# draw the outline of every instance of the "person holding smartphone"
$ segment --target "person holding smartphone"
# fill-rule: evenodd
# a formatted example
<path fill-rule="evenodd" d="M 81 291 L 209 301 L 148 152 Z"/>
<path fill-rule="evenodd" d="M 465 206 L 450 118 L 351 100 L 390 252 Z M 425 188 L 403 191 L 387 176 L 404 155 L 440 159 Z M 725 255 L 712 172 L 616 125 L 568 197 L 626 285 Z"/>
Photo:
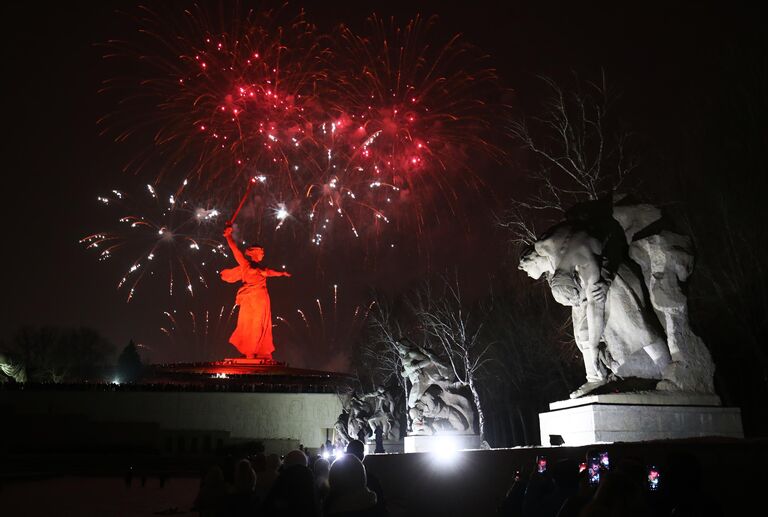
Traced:
<path fill-rule="evenodd" d="M 546 456 L 541 455 L 536 457 L 536 464 L 537 472 L 540 474 L 544 474 L 547 470 L 547 460 Z"/>
<path fill-rule="evenodd" d="M 557 510 L 551 507 L 551 499 L 554 492 L 554 483 L 550 474 L 547 469 L 547 457 L 540 455 L 535 458 L 532 471 L 529 477 L 524 499 L 523 502 L 523 515 L 549 515 L 548 509 L 555 511 Z"/>
<path fill-rule="evenodd" d="M 581 512 L 593 498 L 600 480 L 599 471 L 599 456 L 597 450 L 591 449 L 585 453 L 585 460 L 581 465 L 573 466 L 578 477 L 578 484 L 576 493 L 566 498 L 557 514 L 557 517 L 578 517 Z M 593 478 L 594 472 L 598 472 L 597 479 Z M 593 475 L 589 474 L 591 469 Z"/>
<path fill-rule="evenodd" d="M 522 515 L 523 503 L 527 485 L 522 476 L 520 468 L 516 466 L 513 471 L 512 483 L 506 494 L 504 499 L 498 508 L 499 515 L 512 517 Z"/>

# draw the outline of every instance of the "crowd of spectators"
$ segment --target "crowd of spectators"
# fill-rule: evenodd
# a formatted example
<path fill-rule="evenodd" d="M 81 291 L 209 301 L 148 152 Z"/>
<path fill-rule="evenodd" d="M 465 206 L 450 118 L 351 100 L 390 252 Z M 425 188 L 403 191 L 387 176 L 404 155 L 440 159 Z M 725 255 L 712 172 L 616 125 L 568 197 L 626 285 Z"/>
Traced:
<path fill-rule="evenodd" d="M 283 456 L 258 454 L 238 461 L 225 467 L 214 466 L 203 477 L 194 508 L 201 517 L 297 515 L 319 516 L 374 517 L 389 515 L 383 488 L 376 476 L 366 470 L 364 463 L 364 444 L 358 440 L 352 440 L 346 448 L 338 453 L 330 442 L 323 445 L 317 454 L 310 454 L 303 446 Z M 518 473 L 498 509 L 498 515 L 508 517 L 719 517 L 726 515 L 721 505 L 702 489 L 701 467 L 694 456 L 680 452 L 670 454 L 659 471 L 663 471 L 663 484 L 654 486 L 647 466 L 631 458 L 623 458 L 614 465 L 605 464 L 593 472 L 587 465 L 595 451 L 588 451 L 586 462 L 580 463 L 578 459 L 562 459 L 544 469 L 534 468 L 528 476 Z"/>
<path fill-rule="evenodd" d="M 498 515 L 506 517 L 711 517 L 722 517 L 726 514 L 720 504 L 702 489 L 701 466 L 695 457 L 686 453 L 671 453 L 661 467 L 649 466 L 631 458 L 623 458 L 615 465 L 602 465 L 593 472 L 588 466 L 595 454 L 595 450 L 589 450 L 583 463 L 575 459 L 562 459 L 542 472 L 534 467 L 528 476 L 517 472 L 512 484 L 498 509 Z"/>
<path fill-rule="evenodd" d="M 213 465 L 203 476 L 193 509 L 202 517 L 221 517 L 226 516 L 241 517 L 297 515 L 307 516 L 374 517 L 384 516 L 388 514 L 382 488 L 377 479 L 366 471 L 364 464 L 364 447 L 362 442 L 353 439 L 342 454 L 311 454 L 303 446 L 280 457 L 275 454 L 256 454 L 225 465 Z"/>

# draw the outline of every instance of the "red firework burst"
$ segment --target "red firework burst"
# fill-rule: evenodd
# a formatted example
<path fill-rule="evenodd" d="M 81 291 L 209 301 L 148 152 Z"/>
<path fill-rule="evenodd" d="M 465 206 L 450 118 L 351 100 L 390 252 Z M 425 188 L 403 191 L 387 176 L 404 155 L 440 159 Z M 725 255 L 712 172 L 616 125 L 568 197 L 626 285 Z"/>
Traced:
<path fill-rule="evenodd" d="M 182 19 L 145 10 L 138 21 L 144 38 L 137 44 L 111 43 L 119 51 L 109 56 L 137 58 L 148 67 L 146 79 L 112 81 L 107 86 L 113 90 L 126 85 L 129 95 L 120 101 L 122 109 L 102 121 L 106 128 L 123 127 L 116 139 L 122 140 L 149 126 L 155 128 L 152 150 L 164 152 L 166 157 L 158 176 L 170 173 L 179 174 L 184 178 L 198 178 L 200 185 L 225 197 L 235 196 L 247 178 L 264 174 L 274 189 L 300 194 L 304 183 L 289 165 L 287 156 L 301 156 L 307 140 L 311 136 L 317 84 L 326 74 L 320 65 L 324 53 L 314 27 L 306 22 L 302 14 L 291 17 L 286 9 L 242 11 L 240 6 L 213 16 L 197 6 L 192 10 L 185 10 Z M 137 168 L 144 166 L 144 161 L 132 164 Z"/>
<path fill-rule="evenodd" d="M 379 235 L 389 221 L 397 221 L 396 227 L 418 234 L 429 216 L 445 210 L 455 213 L 468 186 L 480 186 L 472 166 L 478 159 L 499 158 L 502 153 L 488 139 L 499 117 L 501 90 L 485 56 L 457 35 L 441 43 L 432 31 L 435 20 L 416 18 L 403 27 L 371 17 L 370 34 L 360 36 L 342 26 L 330 37 L 324 37 L 301 15 L 287 16 L 287 9 L 240 12 L 240 8 L 212 17 L 197 7 L 179 19 L 145 11 L 140 20 L 145 42 L 126 51 L 126 44 L 115 44 L 121 55 L 139 56 L 149 67 L 149 78 L 134 83 L 142 95 L 128 98 L 117 116 L 126 129 L 117 136 L 121 140 L 149 125 L 155 127 L 152 149 L 164 152 L 166 159 L 157 176 L 172 173 L 200 180 L 196 183 L 218 197 L 220 206 L 229 205 L 241 194 L 248 180 L 260 183 L 250 199 L 248 212 L 259 233 L 291 226 L 318 246 L 334 228 L 344 228 L 356 236 Z M 149 99 L 150 112 L 136 108 Z M 104 121 L 110 128 L 114 117 Z"/>
<path fill-rule="evenodd" d="M 434 34 L 435 16 L 427 20 L 417 17 L 402 27 L 374 16 L 369 19 L 369 34 L 360 35 L 343 26 L 338 29 L 336 47 L 338 74 L 332 94 L 333 108 L 350 121 L 350 169 L 354 174 L 364 170 L 369 185 L 390 185 L 398 194 L 387 192 L 384 197 L 389 204 L 395 200 L 411 205 L 419 227 L 435 203 L 446 201 L 455 210 L 454 200 L 462 196 L 467 186 L 478 188 L 480 183 L 473 166 L 480 159 L 502 159 L 504 152 L 491 142 L 506 109 L 500 102 L 503 91 L 494 70 L 487 66 L 488 57 L 457 35 L 443 42 Z"/>

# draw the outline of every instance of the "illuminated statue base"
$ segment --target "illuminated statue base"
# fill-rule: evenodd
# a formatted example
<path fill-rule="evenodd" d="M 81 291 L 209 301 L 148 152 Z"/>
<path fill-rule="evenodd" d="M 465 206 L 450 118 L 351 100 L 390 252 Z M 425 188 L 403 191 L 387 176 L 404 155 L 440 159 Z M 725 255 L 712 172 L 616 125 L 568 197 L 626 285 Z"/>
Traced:
<path fill-rule="evenodd" d="M 270 357 L 257 357 L 255 358 L 225 358 L 223 361 L 224 364 L 236 366 L 282 366 L 286 364 L 274 360 Z"/>
<path fill-rule="evenodd" d="M 348 386 L 349 376 L 343 374 L 292 367 L 286 363 L 266 358 L 229 358 L 220 361 L 210 362 L 161 364 L 148 366 L 143 373 L 141 382 L 151 384 L 205 385 L 220 384 L 222 379 L 230 379 L 223 384 L 232 385 L 244 384 L 257 386 L 261 390 L 273 385 L 283 388 L 288 385 L 311 385 L 313 391 L 327 385 L 329 390 L 336 392 L 336 386 Z"/>
<path fill-rule="evenodd" d="M 721 407 L 718 396 L 710 395 L 658 392 L 639 392 L 595 395 L 551 403 L 549 412 L 539 414 L 542 445 L 580 446 L 598 443 L 615 442 L 639 442 L 655 440 L 714 437 L 744 438 L 740 409 L 732 407 Z"/>
<path fill-rule="evenodd" d="M 480 435 L 456 434 L 445 433 L 436 435 L 409 435 L 404 438 L 404 453 L 421 452 L 425 452 L 448 453 L 460 450 L 465 450 L 480 449 L 482 441 Z"/>
<path fill-rule="evenodd" d="M 404 440 L 385 440 L 381 443 L 385 453 L 404 453 Z M 376 453 L 376 443 L 374 438 L 368 438 L 365 443 L 365 455 Z"/>

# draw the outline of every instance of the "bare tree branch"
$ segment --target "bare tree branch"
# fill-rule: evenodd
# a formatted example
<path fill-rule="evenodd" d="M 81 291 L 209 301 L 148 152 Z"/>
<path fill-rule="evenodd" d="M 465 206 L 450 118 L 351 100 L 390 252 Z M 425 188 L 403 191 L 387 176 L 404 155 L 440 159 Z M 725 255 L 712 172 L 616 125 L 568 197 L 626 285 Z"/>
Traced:
<path fill-rule="evenodd" d="M 631 150 L 632 134 L 619 128 L 615 117 L 614 106 L 618 96 L 609 88 L 604 70 L 597 81 L 582 81 L 575 73 L 568 89 L 550 77 L 540 77 L 549 93 L 543 103 L 542 111 L 535 116 L 523 117 L 510 123 L 510 132 L 530 154 L 532 162 L 528 175 L 537 190 L 524 198 L 512 200 L 511 207 L 503 216 L 499 224 L 509 229 L 512 243 L 522 245 L 531 244 L 537 237 L 532 220 L 537 220 L 549 225 L 560 219 L 569 207 L 579 202 L 599 199 L 623 187 L 626 179 L 638 167 L 637 155 Z"/>

